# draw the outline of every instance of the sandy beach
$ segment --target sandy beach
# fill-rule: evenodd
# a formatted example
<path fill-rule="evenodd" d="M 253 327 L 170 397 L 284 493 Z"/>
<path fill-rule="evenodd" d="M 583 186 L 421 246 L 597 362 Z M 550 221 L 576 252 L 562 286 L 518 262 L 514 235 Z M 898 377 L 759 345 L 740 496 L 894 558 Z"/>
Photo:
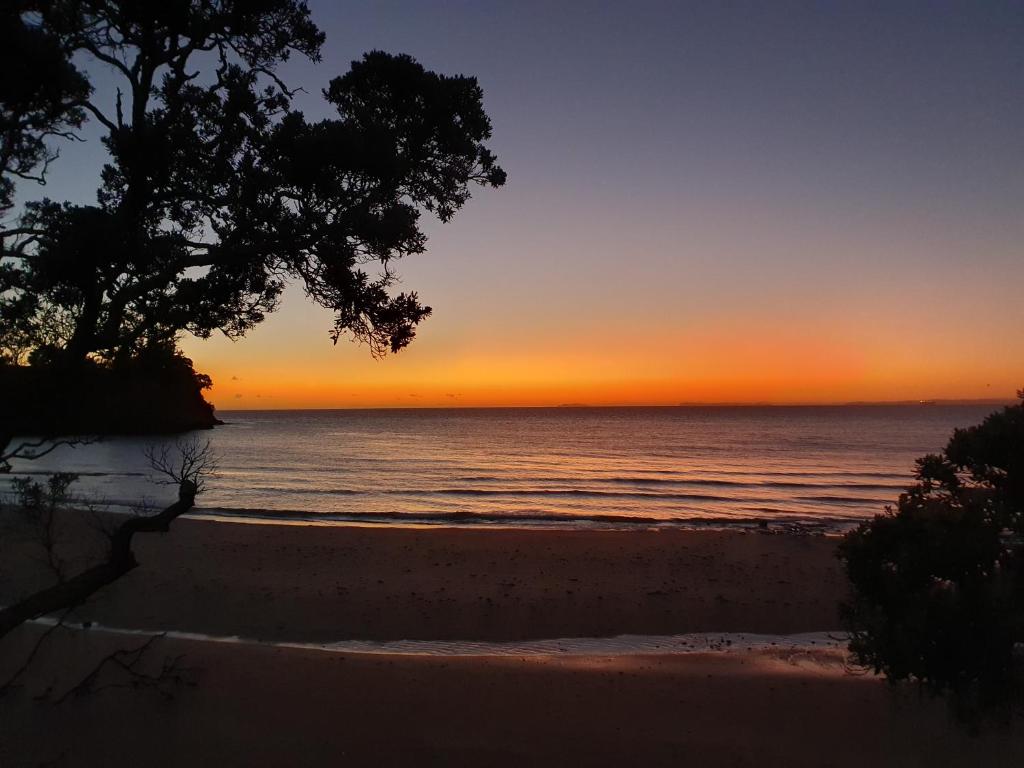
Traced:
<path fill-rule="evenodd" d="M 898 695 L 872 675 L 852 674 L 835 651 L 697 653 L 672 655 L 460 657 L 360 654 L 164 638 L 150 651 L 149 665 L 180 653 L 195 677 L 167 698 L 152 690 L 108 689 L 56 704 L 34 701 L 39 694 L 60 695 L 112 649 L 136 647 L 143 639 L 94 630 L 53 633 L 18 690 L 3 701 L 2 765 L 338 765 L 690 764 L 695 765 L 1008 765 L 1024 756 L 1019 728 L 972 738 L 952 725 L 944 703 L 922 700 L 911 690 Z M 846 590 L 831 538 L 718 531 L 525 530 L 244 525 L 185 519 L 168 533 L 138 539 L 139 568 L 78 610 L 73 620 L 156 631 L 171 630 L 289 642 L 327 642 L 349 639 L 493 640 L 703 632 L 795 633 L 838 629 L 836 606 Z M 7 601 L 34 581 L 20 549 L 8 547 L 3 556 L 2 598 Z M 5 669 L 26 653 L 43 628 L 26 625 L 3 641 Z"/>
<path fill-rule="evenodd" d="M 362 765 L 516 766 L 527 765 L 860 766 L 1018 766 L 1024 754 L 1020 732 L 991 730 L 976 738 L 953 726 L 943 703 L 920 699 L 914 691 L 895 692 L 873 677 L 848 674 L 836 653 L 724 653 L 603 657 L 435 657 L 334 653 L 254 646 L 243 647 L 164 639 L 151 649 L 151 671 L 168 655 L 183 654 L 195 685 L 175 688 L 170 699 L 150 690 L 108 689 L 56 705 L 31 700 L 48 689 L 57 697 L 114 647 L 136 647 L 141 640 L 88 632 L 57 637 L 40 657 L 28 687 L 0 701 L 4 734 L 0 742 L 0 764 L 7 766 L 219 765 L 223 766 Z M 17 641 L 27 650 L 30 631 Z"/>
<path fill-rule="evenodd" d="M 108 625 L 279 640 L 324 642 L 343 639 L 514 640 L 537 638 L 730 631 L 789 633 L 838 629 L 837 605 L 846 588 L 834 554 L 835 538 L 756 534 L 709 530 L 541 530 L 227 524 L 182 518 L 169 534 L 138 536 L 135 548 L 140 566 L 80 609 L 75 616 Z M 27 557 L 10 550 L 2 552 L 0 600 L 7 601 L 31 587 Z"/>

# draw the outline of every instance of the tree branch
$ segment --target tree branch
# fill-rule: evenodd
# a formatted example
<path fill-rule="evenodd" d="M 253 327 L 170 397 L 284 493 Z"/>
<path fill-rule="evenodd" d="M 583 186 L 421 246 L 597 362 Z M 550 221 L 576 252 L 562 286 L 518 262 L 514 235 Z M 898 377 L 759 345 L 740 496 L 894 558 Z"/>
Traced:
<path fill-rule="evenodd" d="M 5 448 L 0 448 L 0 464 L 15 459 L 31 460 L 41 458 L 61 446 L 76 447 L 80 445 L 88 445 L 98 440 L 98 438 L 90 437 L 55 439 L 45 438 L 35 441 L 26 441 L 21 443 L 15 448 L 9 451 Z"/>
<path fill-rule="evenodd" d="M 94 45 L 90 43 L 84 43 L 81 47 L 98 60 L 108 64 L 116 68 L 131 82 L 135 84 L 132 71 L 122 62 L 114 57 L 104 53 Z"/>
<path fill-rule="evenodd" d="M 158 640 L 163 638 L 165 634 L 161 633 L 152 636 L 142 645 L 132 649 L 119 649 L 101 659 L 88 675 L 53 702 L 58 705 L 62 703 L 71 696 L 79 696 L 109 688 L 127 687 L 138 688 L 142 687 L 156 689 L 167 699 L 172 695 L 165 689 L 165 685 L 185 683 L 192 684 L 188 674 L 194 670 L 180 666 L 182 655 L 165 658 L 160 670 L 155 674 L 148 674 L 135 668 L 141 663 L 150 647 Z M 128 676 L 128 682 L 96 685 L 102 673 L 108 666 L 116 667 Z"/>
<path fill-rule="evenodd" d="M 156 515 L 129 519 L 119 525 L 110 538 L 110 550 L 105 561 L 65 581 L 36 593 L 0 611 L 0 639 L 24 622 L 52 612 L 77 606 L 101 588 L 115 581 L 133 569 L 138 565 L 131 547 L 135 533 L 166 532 L 173 521 L 193 507 L 196 493 L 196 482 L 186 478 L 180 483 L 178 500 Z"/>
<path fill-rule="evenodd" d="M 30 227 L 21 227 L 17 228 L 5 230 L 0 230 L 0 238 L 4 238 L 24 235 L 28 234 L 35 235 L 44 235 L 49 234 L 49 230 Z"/>
<path fill-rule="evenodd" d="M 90 102 L 84 101 L 79 104 L 95 116 L 110 132 L 116 132 L 117 126 L 98 108 Z"/>
<path fill-rule="evenodd" d="M 69 608 L 38 638 L 24 661 L 8 678 L 0 687 L 0 698 L 14 688 L 18 680 L 30 666 L 42 647 L 51 635 L 58 629 L 68 628 L 62 623 L 71 609 Z"/>

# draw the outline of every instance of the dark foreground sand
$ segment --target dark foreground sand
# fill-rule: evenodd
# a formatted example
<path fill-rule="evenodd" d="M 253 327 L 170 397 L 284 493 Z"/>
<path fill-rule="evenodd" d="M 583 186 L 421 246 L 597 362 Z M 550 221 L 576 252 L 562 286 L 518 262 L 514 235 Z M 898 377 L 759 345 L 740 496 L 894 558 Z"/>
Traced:
<path fill-rule="evenodd" d="M 951 726 L 945 706 L 910 694 L 897 696 L 877 679 L 846 674 L 834 653 L 785 658 L 766 653 L 588 658 L 455 658 L 359 655 L 162 640 L 152 660 L 155 665 L 167 654 L 185 653 L 184 662 L 195 668 L 195 687 L 180 688 L 169 701 L 152 691 L 110 689 L 57 705 L 33 702 L 30 697 L 52 685 L 58 696 L 72 679 L 110 644 L 111 637 L 94 632 L 59 639 L 39 662 L 49 674 L 33 678 L 31 688 L 0 701 L 0 765 L 111 766 L 387 766 L 391 765 L 488 766 L 857 766 L 1018 766 L 1024 758 L 1024 741 L 1012 732 L 989 732 L 977 739 Z"/>
<path fill-rule="evenodd" d="M 162 639 L 146 658 L 151 665 L 178 653 L 194 671 L 195 686 L 176 687 L 170 700 L 151 690 L 112 688 L 56 705 L 35 698 L 60 696 L 107 651 L 140 645 L 141 639 L 88 630 L 53 633 L 17 691 L 0 700 L 0 765 L 389 765 L 1010 766 L 1024 762 L 1024 725 L 973 739 L 953 725 L 944 704 L 894 692 L 874 676 L 850 674 L 837 653 L 719 653 L 606 657 L 429 657 L 359 654 Z M 77 616 L 112 625 L 299 641 L 355 639 L 514 640 L 523 638 L 728 631 L 784 633 L 837 629 L 836 603 L 846 591 L 830 538 L 714 532 L 527 531 L 250 526 L 183 520 L 167 535 L 139 539 L 140 567 L 80 610 Z M 13 537 L 0 544 L 0 592 L 5 602 L 29 587 L 34 577 Z M 0 673 L 17 665 L 43 629 L 28 625 L 0 642 Z"/>

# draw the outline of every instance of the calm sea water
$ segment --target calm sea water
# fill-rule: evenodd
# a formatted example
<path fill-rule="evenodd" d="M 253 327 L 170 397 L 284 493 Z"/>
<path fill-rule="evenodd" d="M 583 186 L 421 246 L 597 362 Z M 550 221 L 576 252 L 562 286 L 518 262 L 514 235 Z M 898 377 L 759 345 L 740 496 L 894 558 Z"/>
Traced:
<path fill-rule="evenodd" d="M 844 526 L 882 510 L 909 483 L 915 457 L 941 449 L 953 428 L 977 423 L 993 406 L 927 406 L 484 409 L 229 412 L 221 414 L 229 424 L 194 436 L 210 442 L 221 468 L 200 500 L 198 514 L 296 520 L 573 525 L 753 524 L 760 520 Z M 74 450 L 62 449 L 43 460 L 17 465 L 16 471 L 38 473 L 59 468 L 82 473 L 78 492 L 110 506 L 161 505 L 173 499 L 175 490 L 152 483 L 142 451 L 153 439 L 117 438 Z"/>

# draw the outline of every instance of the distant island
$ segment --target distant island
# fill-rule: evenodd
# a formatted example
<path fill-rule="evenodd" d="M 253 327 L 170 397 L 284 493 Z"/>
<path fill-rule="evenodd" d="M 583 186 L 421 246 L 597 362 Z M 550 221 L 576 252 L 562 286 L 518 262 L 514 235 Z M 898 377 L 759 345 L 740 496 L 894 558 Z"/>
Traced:
<path fill-rule="evenodd" d="M 805 403 L 741 402 L 680 402 L 674 407 L 852 407 L 875 406 L 998 406 L 1014 404 L 1014 399 L 1011 395 L 1004 398 L 945 399 L 896 400 L 886 401 L 854 401 Z"/>

